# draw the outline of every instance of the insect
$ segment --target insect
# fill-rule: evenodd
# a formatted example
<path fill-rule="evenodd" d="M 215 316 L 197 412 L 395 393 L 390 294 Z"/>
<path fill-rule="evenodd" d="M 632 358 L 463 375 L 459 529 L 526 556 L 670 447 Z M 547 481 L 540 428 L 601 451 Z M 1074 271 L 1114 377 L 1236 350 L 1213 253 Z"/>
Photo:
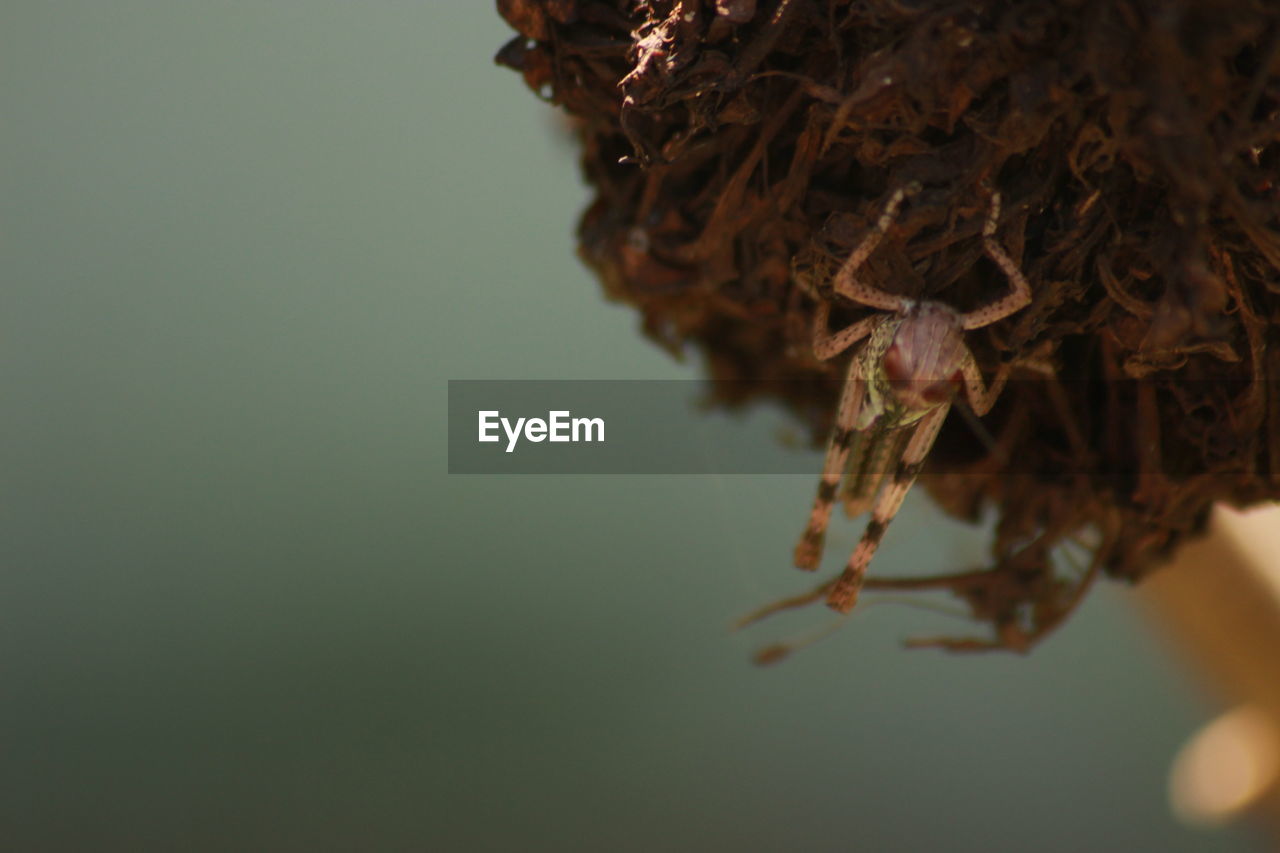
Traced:
<path fill-rule="evenodd" d="M 833 333 L 829 328 L 830 302 L 820 301 L 814 316 L 813 347 L 818 359 L 832 359 L 863 339 L 867 341 L 851 360 L 838 404 L 836 423 L 828 443 L 821 481 L 806 528 L 794 551 L 795 566 L 808 570 L 817 569 L 831 513 L 848 465 L 850 472 L 845 491 L 846 508 L 853 512 L 870 506 L 872 518 L 844 569 L 827 593 L 827 605 L 845 614 L 854 607 L 868 567 L 887 528 L 917 476 L 960 387 L 977 416 L 989 412 L 1017 362 L 1005 362 L 988 387 L 964 339 L 964 332 L 990 325 L 1024 308 L 1031 300 L 1031 289 L 1017 266 L 994 238 L 1002 205 L 999 193 L 993 193 L 982 235 L 984 250 L 1013 286 L 1007 295 L 973 311 L 962 313 L 941 302 L 896 296 L 858 281 L 856 274 L 890 228 L 904 199 L 921 189 L 913 182 L 892 192 L 875 224 L 840 267 L 832 283 L 836 294 L 881 311 Z"/>

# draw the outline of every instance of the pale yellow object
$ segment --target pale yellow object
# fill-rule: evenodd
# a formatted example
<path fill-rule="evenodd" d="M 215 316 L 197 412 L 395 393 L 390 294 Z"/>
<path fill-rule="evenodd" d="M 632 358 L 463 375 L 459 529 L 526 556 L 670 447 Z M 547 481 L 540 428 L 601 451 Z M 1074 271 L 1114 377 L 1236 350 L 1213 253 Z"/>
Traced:
<path fill-rule="evenodd" d="M 1169 783 L 1170 806 L 1181 819 L 1197 823 L 1220 823 L 1245 812 L 1259 814 L 1280 831 L 1280 506 L 1273 505 L 1241 513 L 1220 507 L 1215 509 L 1208 537 L 1182 547 L 1171 565 L 1156 572 L 1138 588 L 1177 645 L 1193 661 L 1232 710 L 1212 722 L 1192 736 L 1173 762 Z"/>
<path fill-rule="evenodd" d="M 1175 756 L 1169 779 L 1169 800 L 1174 813 L 1185 822 L 1211 825 L 1225 823 L 1246 810 L 1260 799 L 1275 783 L 1280 764 L 1280 736 L 1268 715 L 1253 705 L 1243 705 L 1217 718 L 1194 735 Z"/>

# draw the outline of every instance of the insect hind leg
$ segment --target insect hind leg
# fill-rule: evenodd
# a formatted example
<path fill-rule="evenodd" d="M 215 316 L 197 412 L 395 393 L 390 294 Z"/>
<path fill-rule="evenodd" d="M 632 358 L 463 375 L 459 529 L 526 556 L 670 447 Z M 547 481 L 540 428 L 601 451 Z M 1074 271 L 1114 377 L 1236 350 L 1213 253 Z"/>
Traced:
<path fill-rule="evenodd" d="M 828 442 L 822 477 L 806 528 L 795 548 L 794 563 L 798 568 L 809 570 L 816 569 L 821 557 L 833 503 L 836 499 L 851 445 L 856 435 L 854 428 L 864 395 L 864 385 L 859 358 L 852 358 L 843 388 L 837 412 L 837 421 Z"/>
<path fill-rule="evenodd" d="M 890 461 L 899 458 L 903 439 L 911 431 L 899 428 L 889 429 L 878 429 L 860 433 L 855 443 L 841 496 L 846 516 L 852 518 L 870 510 L 889 473 L 887 469 Z"/>
<path fill-rule="evenodd" d="M 931 411 L 916 427 L 898 465 L 894 471 L 890 481 L 876 500 L 871 519 L 863 536 L 842 573 L 829 592 L 827 602 L 830 607 L 842 613 L 848 613 L 855 605 L 868 567 L 889 524 L 897 513 L 936 437 L 950 407 L 944 404 Z"/>

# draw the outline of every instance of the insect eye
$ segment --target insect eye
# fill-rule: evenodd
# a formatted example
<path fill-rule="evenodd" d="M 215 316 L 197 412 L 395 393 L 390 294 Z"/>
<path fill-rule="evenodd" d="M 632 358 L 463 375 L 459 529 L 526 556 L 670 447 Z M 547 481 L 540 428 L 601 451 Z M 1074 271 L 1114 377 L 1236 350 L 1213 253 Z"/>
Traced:
<path fill-rule="evenodd" d="M 900 352 L 896 345 L 886 351 L 883 357 L 882 366 L 885 376 L 894 384 L 908 380 L 907 371 Z"/>

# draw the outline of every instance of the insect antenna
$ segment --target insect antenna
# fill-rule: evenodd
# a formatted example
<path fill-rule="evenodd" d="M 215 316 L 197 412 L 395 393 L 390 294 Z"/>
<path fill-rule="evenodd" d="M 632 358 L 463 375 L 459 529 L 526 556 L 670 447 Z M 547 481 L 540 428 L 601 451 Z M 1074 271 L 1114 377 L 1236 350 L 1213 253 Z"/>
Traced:
<path fill-rule="evenodd" d="M 836 581 L 832 580 L 823 583 L 808 592 L 774 601 L 747 614 L 735 622 L 731 628 L 735 631 L 740 630 L 763 620 L 778 613 L 807 606 L 825 597 Z"/>
<path fill-rule="evenodd" d="M 960 400 L 954 408 L 958 409 L 973 433 L 984 446 L 987 451 L 1004 468 L 1008 463 L 1008 456 L 1005 450 L 983 422 L 972 409 L 966 400 Z"/>
<path fill-rule="evenodd" d="M 824 627 L 801 636 L 795 640 L 779 642 L 758 649 L 752 656 L 753 663 L 760 666 L 769 666 L 779 662 L 796 652 L 822 641 L 842 627 L 848 616 L 838 619 Z"/>
<path fill-rule="evenodd" d="M 752 656 L 752 662 L 761 667 L 775 664 L 795 653 L 823 640 L 840 629 L 849 617 L 845 615 L 823 627 L 789 640 L 776 642 L 757 649 Z M 862 600 L 860 609 L 887 604 L 909 607 L 961 620 L 968 620 L 969 614 L 959 608 L 898 596 L 885 596 Z M 780 602 L 755 612 L 736 624 L 735 629 L 743 627 L 781 610 L 813 603 L 821 598 L 830 584 L 825 584 L 813 593 L 786 600 L 786 607 L 779 607 Z"/>

